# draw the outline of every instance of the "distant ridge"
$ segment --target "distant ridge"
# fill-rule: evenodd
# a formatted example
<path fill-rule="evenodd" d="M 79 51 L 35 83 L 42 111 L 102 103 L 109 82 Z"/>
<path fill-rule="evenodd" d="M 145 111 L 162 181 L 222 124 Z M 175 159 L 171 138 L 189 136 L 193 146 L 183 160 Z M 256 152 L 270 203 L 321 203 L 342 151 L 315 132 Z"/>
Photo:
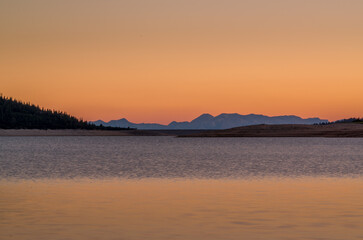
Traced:
<path fill-rule="evenodd" d="M 235 113 L 230 114 L 224 113 L 219 115 L 215 117 L 206 113 L 201 115 L 193 120 L 189 122 L 178 122 L 174 121 L 167 125 L 165 125 L 154 123 L 133 123 L 124 118 L 117 120 L 113 120 L 106 122 L 100 120 L 92 122 L 97 125 L 116 127 L 128 127 L 147 130 L 154 130 L 158 129 L 162 130 L 169 129 L 173 130 L 196 129 L 227 129 L 236 127 L 253 125 L 264 124 L 317 124 L 326 123 L 330 121 L 318 118 L 310 118 L 304 119 L 300 117 L 292 115 L 280 116 L 274 116 L 272 117 L 263 115 L 251 114 L 246 115 L 242 115 Z"/>
<path fill-rule="evenodd" d="M 193 133 L 189 134 L 179 135 L 179 137 L 351 137 L 356 137 L 363 138 L 363 125 L 358 122 L 350 122 L 348 123 L 342 123 L 320 124 L 316 125 L 298 124 L 286 124 L 270 125 L 260 124 L 262 125 L 245 126 L 222 130 L 211 130 Z"/>

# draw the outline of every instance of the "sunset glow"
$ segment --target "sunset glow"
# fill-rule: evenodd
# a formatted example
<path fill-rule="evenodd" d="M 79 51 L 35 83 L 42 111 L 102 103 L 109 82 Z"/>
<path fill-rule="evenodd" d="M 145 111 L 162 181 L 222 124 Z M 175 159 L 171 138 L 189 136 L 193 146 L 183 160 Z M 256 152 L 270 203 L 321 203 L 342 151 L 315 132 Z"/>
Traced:
<path fill-rule="evenodd" d="M 278 115 L 297 115 L 303 117 L 318 117 L 331 120 L 352 117 L 363 117 L 362 107 L 363 99 L 363 0 L 336 1 L 320 0 L 299 1 L 295 0 L 221 1 L 212 0 L 186 1 L 37 1 L 1 1 L 0 6 L 0 90 L 2 94 L 50 108 L 64 111 L 86 120 L 107 120 L 125 118 L 134 122 L 151 122 L 168 123 L 173 120 L 188 121 L 205 112 L 216 115 L 224 112 L 228 113 Z"/>

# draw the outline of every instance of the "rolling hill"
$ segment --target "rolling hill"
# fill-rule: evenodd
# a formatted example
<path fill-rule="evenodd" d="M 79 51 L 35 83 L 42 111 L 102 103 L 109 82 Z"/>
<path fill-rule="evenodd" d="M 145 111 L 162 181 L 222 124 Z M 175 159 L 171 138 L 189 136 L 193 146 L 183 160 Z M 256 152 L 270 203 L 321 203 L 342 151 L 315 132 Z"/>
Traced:
<path fill-rule="evenodd" d="M 167 125 L 165 125 L 154 123 L 133 123 L 124 118 L 117 120 L 113 120 L 106 122 L 100 120 L 93 122 L 96 125 L 116 127 L 130 127 L 139 129 L 152 130 L 160 129 L 161 130 L 169 129 L 173 130 L 186 129 L 225 129 L 237 127 L 241 126 L 245 126 L 263 124 L 314 124 L 327 123 L 329 120 L 323 120 L 319 118 L 312 118 L 304 119 L 297 116 L 290 115 L 286 116 L 275 116 L 271 117 L 269 116 L 252 114 L 246 115 L 241 115 L 236 113 L 230 114 L 223 113 L 215 117 L 209 114 L 203 114 L 193 120 L 189 122 L 178 122 L 174 121 Z"/>

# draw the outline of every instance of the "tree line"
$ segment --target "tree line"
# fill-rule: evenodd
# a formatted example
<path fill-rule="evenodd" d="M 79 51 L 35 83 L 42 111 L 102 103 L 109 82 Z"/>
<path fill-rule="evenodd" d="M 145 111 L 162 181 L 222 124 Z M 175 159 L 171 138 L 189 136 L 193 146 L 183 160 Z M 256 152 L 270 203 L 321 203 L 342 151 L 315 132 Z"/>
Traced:
<path fill-rule="evenodd" d="M 45 109 L 30 103 L 19 101 L 10 97 L 6 97 L 0 94 L 0 128 L 5 129 L 76 129 L 99 130 L 126 130 L 131 128 L 119 128 L 113 127 L 97 126 L 92 123 L 87 122 L 70 115 L 64 112 L 49 109 Z"/>
<path fill-rule="evenodd" d="M 344 119 L 331 122 L 325 122 L 314 124 L 315 125 L 328 125 L 338 123 L 363 123 L 363 118 L 347 118 L 349 119 Z"/>
<path fill-rule="evenodd" d="M 351 118 L 347 119 L 344 119 L 333 122 L 335 123 L 363 123 L 363 118 Z"/>

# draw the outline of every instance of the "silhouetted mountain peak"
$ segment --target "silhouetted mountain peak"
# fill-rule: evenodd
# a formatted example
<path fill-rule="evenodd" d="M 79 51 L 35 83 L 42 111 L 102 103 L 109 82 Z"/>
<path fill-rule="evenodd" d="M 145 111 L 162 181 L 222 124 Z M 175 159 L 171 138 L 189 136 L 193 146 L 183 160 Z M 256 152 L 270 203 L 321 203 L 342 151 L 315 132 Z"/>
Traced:
<path fill-rule="evenodd" d="M 121 123 L 130 123 L 126 118 L 122 118 L 118 120 L 112 120 L 109 122 L 116 121 L 117 121 Z"/>
<path fill-rule="evenodd" d="M 211 114 L 206 113 L 204 114 L 203 114 L 191 121 L 191 123 L 196 122 L 210 120 L 214 118 Z"/>
<path fill-rule="evenodd" d="M 328 122 L 327 120 L 322 120 L 318 118 L 313 118 L 303 119 L 297 116 L 291 115 L 279 116 L 275 116 L 271 117 L 259 114 L 255 114 L 241 115 L 237 113 L 223 113 L 215 117 L 214 118 L 211 114 L 205 113 L 196 118 L 190 122 L 179 122 L 173 121 L 167 125 L 144 123 L 137 124 L 129 122 L 127 119 L 123 118 L 119 120 L 114 120 L 102 125 L 108 126 L 129 127 L 134 127 L 140 129 L 225 129 L 242 126 L 264 124 L 310 124 Z M 96 125 L 98 122 L 95 122 Z"/>
<path fill-rule="evenodd" d="M 102 120 L 97 120 L 92 123 L 106 123 Z"/>

